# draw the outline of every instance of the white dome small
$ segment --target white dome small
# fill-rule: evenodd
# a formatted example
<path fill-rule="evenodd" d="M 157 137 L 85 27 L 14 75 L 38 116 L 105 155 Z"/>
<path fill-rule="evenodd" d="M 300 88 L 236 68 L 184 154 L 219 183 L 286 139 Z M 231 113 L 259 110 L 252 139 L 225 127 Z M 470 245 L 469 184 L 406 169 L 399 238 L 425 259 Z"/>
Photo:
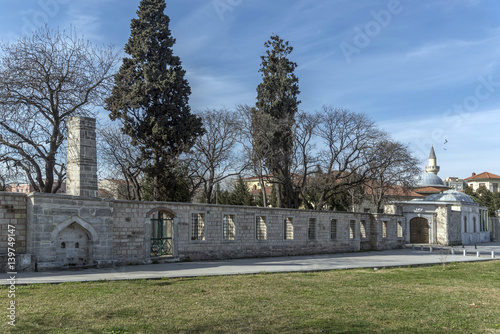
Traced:
<path fill-rule="evenodd" d="M 449 190 L 442 193 L 435 194 L 428 196 L 424 199 L 425 201 L 440 202 L 458 202 L 471 203 L 475 203 L 471 197 L 464 193 L 454 190 Z"/>

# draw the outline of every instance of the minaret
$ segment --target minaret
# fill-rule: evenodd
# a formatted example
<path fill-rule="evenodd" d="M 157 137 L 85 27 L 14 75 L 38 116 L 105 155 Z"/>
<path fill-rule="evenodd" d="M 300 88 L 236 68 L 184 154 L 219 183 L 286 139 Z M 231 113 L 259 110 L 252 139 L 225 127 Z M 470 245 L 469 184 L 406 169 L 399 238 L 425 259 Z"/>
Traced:
<path fill-rule="evenodd" d="M 437 166 L 437 161 L 435 153 L 433 146 L 431 148 L 430 156 L 429 154 L 428 166 L 425 167 L 425 172 L 427 173 L 431 173 L 437 175 L 441 167 Z"/>
<path fill-rule="evenodd" d="M 78 116 L 69 118 L 68 123 L 67 158 L 67 182 L 66 193 L 73 196 L 92 197 L 97 197 L 97 164 L 96 141 L 96 120 L 92 118 Z"/>

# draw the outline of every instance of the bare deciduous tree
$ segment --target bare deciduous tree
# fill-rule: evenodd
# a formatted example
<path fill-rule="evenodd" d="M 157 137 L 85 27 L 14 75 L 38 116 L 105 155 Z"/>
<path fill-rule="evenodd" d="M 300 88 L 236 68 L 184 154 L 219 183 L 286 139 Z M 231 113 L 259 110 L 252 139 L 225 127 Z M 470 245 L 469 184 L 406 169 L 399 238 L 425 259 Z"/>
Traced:
<path fill-rule="evenodd" d="M 268 200 L 266 190 L 266 184 L 272 181 L 270 178 L 270 172 L 267 168 L 265 161 L 265 152 L 270 149 L 271 132 L 266 131 L 266 130 L 270 123 L 265 119 L 270 116 L 260 113 L 256 113 L 254 108 L 247 105 L 239 105 L 237 108 L 238 113 L 241 123 L 241 131 L 242 139 L 241 143 L 243 147 L 244 157 L 251 167 L 252 173 L 258 178 L 258 182 L 261 190 L 262 204 L 264 207 L 268 207 Z M 260 140 L 253 140 L 259 136 L 260 136 Z"/>
<path fill-rule="evenodd" d="M 20 174 L 19 170 L 15 168 L 13 168 L 6 163 L 2 163 L 2 161 L 0 161 L 0 191 L 6 191 L 10 183 L 19 182 L 19 180 L 22 176 Z"/>
<path fill-rule="evenodd" d="M 408 193 L 415 184 L 417 177 L 420 173 L 419 162 L 411 153 L 408 147 L 394 140 L 390 139 L 388 134 L 387 134 L 379 140 L 370 152 L 369 167 L 370 175 L 365 184 L 365 194 L 370 196 L 372 203 L 377 209 L 378 213 L 383 211 L 382 205 L 387 195 L 402 196 Z"/>
<path fill-rule="evenodd" d="M 1 45 L 2 54 L 0 58 L 0 160 L 11 167 L 22 170 L 33 187 L 39 192 L 57 192 L 65 177 L 66 172 L 61 147 L 65 142 L 67 129 L 66 122 L 69 117 L 79 115 L 91 115 L 94 107 L 101 104 L 112 84 L 113 68 L 117 60 L 117 55 L 111 47 L 97 47 L 72 33 L 54 31 L 44 27 L 14 43 Z"/>
<path fill-rule="evenodd" d="M 298 207 L 298 201 L 306 196 L 304 191 L 310 177 L 313 173 L 319 158 L 316 151 L 315 132 L 321 121 L 321 117 L 319 113 L 308 113 L 301 111 L 296 114 L 296 119 L 293 130 L 294 137 L 293 174 L 293 184 L 295 191 L 295 207 Z M 305 206 L 310 208 L 306 200 Z"/>
<path fill-rule="evenodd" d="M 131 140 L 129 136 L 124 134 L 121 130 L 114 126 L 108 124 L 107 126 L 103 127 L 99 130 L 99 148 L 101 167 L 113 175 L 116 173 L 119 179 L 123 178 L 125 182 L 124 193 L 119 193 L 120 197 L 130 200 L 142 200 L 142 177 L 144 173 L 145 163 L 141 157 L 141 153 L 139 148 L 131 144 Z"/>
<path fill-rule="evenodd" d="M 324 208 L 328 200 L 340 193 L 363 183 L 369 175 L 368 158 L 367 152 L 374 146 L 378 138 L 383 134 L 366 115 L 353 112 L 345 109 L 340 109 L 324 106 L 321 115 L 321 120 L 316 131 L 316 135 L 320 140 L 322 148 L 319 153 L 315 172 L 306 189 L 306 193 L 313 202 L 313 207 L 319 210 Z"/>
<path fill-rule="evenodd" d="M 210 204 L 214 202 L 213 193 L 217 184 L 230 176 L 239 175 L 246 165 L 239 156 L 235 152 L 237 144 L 241 141 L 241 124 L 236 113 L 227 109 L 209 109 L 198 114 L 201 118 L 206 132 L 201 136 L 197 138 L 191 154 L 191 163 L 194 177 L 203 187 L 203 193 L 205 201 Z"/>

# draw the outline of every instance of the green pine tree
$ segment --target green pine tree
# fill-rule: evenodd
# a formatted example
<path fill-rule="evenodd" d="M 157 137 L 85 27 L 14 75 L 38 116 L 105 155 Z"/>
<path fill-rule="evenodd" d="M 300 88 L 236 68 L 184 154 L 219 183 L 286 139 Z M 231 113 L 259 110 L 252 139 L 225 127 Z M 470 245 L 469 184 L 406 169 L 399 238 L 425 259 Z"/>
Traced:
<path fill-rule="evenodd" d="M 238 180 L 236 181 L 232 195 L 232 205 L 236 205 L 253 206 L 254 204 L 253 197 L 250 192 L 247 185 L 242 179 L 241 177 L 238 177 Z"/>
<path fill-rule="evenodd" d="M 298 207 L 298 202 L 293 187 L 293 183 L 290 170 L 292 161 L 293 147 L 293 134 L 292 130 L 300 101 L 298 99 L 299 90 L 298 79 L 294 74 L 297 64 L 287 58 L 293 50 L 292 46 L 274 34 L 265 44 L 266 54 L 261 57 L 262 61 L 260 70 L 262 77 L 262 81 L 257 88 L 257 101 L 255 111 L 254 120 L 259 119 L 261 130 L 255 132 L 254 144 L 259 150 L 267 166 L 272 172 L 277 184 L 277 207 Z"/>
<path fill-rule="evenodd" d="M 166 7 L 165 0 L 142 0 L 137 11 L 138 18 L 131 19 L 131 35 L 125 47 L 125 51 L 130 57 L 123 58 L 123 63 L 115 79 L 115 85 L 111 96 L 106 99 L 105 109 L 109 110 L 112 120 L 120 119 L 123 124 L 123 131 L 132 138 L 132 144 L 141 147 L 142 157 L 150 162 L 145 172 L 152 185 L 152 200 L 185 200 L 177 194 L 184 192 L 178 188 L 186 186 L 184 180 L 176 178 L 180 175 L 177 160 L 180 154 L 190 149 L 197 137 L 203 133 L 202 120 L 191 113 L 188 102 L 191 91 L 179 58 L 173 54 L 172 48 L 175 42 L 169 29 L 170 18 L 164 13 Z"/>
<path fill-rule="evenodd" d="M 277 185 L 273 183 L 269 200 L 269 205 L 272 207 L 278 207 L 277 189 Z"/>

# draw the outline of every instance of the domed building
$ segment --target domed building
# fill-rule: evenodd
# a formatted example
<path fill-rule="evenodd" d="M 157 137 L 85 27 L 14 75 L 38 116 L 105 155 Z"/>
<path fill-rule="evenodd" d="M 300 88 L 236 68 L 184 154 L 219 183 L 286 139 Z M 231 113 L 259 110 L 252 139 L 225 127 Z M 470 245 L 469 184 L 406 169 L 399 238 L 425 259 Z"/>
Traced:
<path fill-rule="evenodd" d="M 410 243 L 439 244 L 444 245 L 473 244 L 491 241 L 491 237 L 488 216 L 488 209 L 474 202 L 470 196 L 455 190 L 448 190 L 441 193 L 432 194 L 422 199 L 415 199 L 411 201 L 403 202 L 394 202 L 386 205 L 384 212 L 403 215 L 406 221 L 406 234 L 405 239 Z"/>
<path fill-rule="evenodd" d="M 444 184 L 443 180 L 437 175 L 441 167 L 437 165 L 437 160 L 435 152 L 432 145 L 427 166 L 425 166 L 425 171 L 422 175 L 414 191 L 419 194 L 426 196 L 432 194 L 440 193 L 451 188 Z"/>
<path fill-rule="evenodd" d="M 386 205 L 384 212 L 394 214 L 403 215 L 406 221 L 405 238 L 408 243 L 453 245 L 462 244 L 473 244 L 491 241 L 491 236 L 488 215 L 488 209 L 479 205 L 469 196 L 464 193 L 448 188 L 436 173 L 440 171 L 433 146 L 429 156 L 429 161 L 424 173 L 414 191 L 427 197 L 420 199 L 415 199 L 408 201 L 393 202 Z"/>

